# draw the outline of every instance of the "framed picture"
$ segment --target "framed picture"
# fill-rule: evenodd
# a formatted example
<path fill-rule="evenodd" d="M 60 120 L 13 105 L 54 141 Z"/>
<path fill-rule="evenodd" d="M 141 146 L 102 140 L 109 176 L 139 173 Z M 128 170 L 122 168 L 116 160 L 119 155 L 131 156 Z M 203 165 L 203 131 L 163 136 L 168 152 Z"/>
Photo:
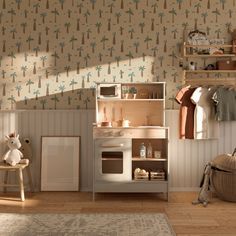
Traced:
<path fill-rule="evenodd" d="M 41 191 L 79 191 L 79 167 L 80 145 L 80 136 L 72 137 L 53 137 L 43 136 L 41 140 Z"/>

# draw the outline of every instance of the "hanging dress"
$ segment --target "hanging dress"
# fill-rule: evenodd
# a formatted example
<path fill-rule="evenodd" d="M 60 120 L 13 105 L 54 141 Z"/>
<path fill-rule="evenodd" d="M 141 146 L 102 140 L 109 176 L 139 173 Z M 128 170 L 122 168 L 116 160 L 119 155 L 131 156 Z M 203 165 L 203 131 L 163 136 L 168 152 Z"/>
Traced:
<path fill-rule="evenodd" d="M 212 97 L 215 90 L 214 88 L 210 88 L 198 87 L 194 92 L 191 97 L 191 100 L 196 106 L 194 113 L 194 139 L 211 139 L 218 138 L 219 136 L 219 124 L 215 119 L 214 105 L 212 101 Z"/>

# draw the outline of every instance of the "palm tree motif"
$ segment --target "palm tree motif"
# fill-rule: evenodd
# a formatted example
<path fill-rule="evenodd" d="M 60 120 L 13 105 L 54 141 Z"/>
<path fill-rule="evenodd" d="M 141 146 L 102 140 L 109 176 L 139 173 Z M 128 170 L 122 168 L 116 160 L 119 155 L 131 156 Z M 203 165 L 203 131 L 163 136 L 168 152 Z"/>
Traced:
<path fill-rule="evenodd" d="M 123 32 L 124 28 L 122 27 L 120 27 L 120 35 L 123 35 Z"/>
<path fill-rule="evenodd" d="M 41 56 L 40 59 L 42 62 L 42 67 L 45 67 L 45 61 L 47 60 L 47 56 Z"/>
<path fill-rule="evenodd" d="M 24 10 L 25 19 L 26 17 L 27 19 L 28 14 L 28 10 Z"/>
<path fill-rule="evenodd" d="M 163 26 L 163 35 L 165 36 L 166 35 L 167 27 Z"/>
<path fill-rule="evenodd" d="M 6 96 L 6 83 L 3 83 L 3 85 L 2 96 Z"/>
<path fill-rule="evenodd" d="M 39 5 L 41 4 L 37 3 L 33 5 L 33 8 L 35 8 L 35 14 L 39 13 L 38 12 L 38 8 L 41 6 Z"/>
<path fill-rule="evenodd" d="M 172 23 L 174 23 L 174 18 L 175 20 L 174 16 L 178 15 L 177 14 L 174 8 L 172 8 L 172 10 L 168 12 L 172 15 Z"/>
<path fill-rule="evenodd" d="M 8 98 L 6 99 L 10 101 L 11 101 L 11 110 L 15 109 L 14 108 L 14 104 L 16 103 L 16 101 L 13 95 L 12 95 Z"/>
<path fill-rule="evenodd" d="M 128 77 L 130 77 L 130 82 L 133 82 L 133 79 L 135 75 L 134 72 L 132 72 L 128 74 Z"/>
<path fill-rule="evenodd" d="M 26 31 L 27 23 L 26 22 L 22 22 L 21 25 L 22 28 L 23 30 L 24 35 Z"/>
<path fill-rule="evenodd" d="M 38 46 L 34 48 L 33 49 L 34 53 L 35 51 L 35 56 L 38 57 L 38 53 L 40 49 Z"/>
<path fill-rule="evenodd" d="M 85 76 L 82 76 L 82 83 L 81 87 L 84 88 L 85 88 Z"/>
<path fill-rule="evenodd" d="M 10 33 L 12 33 L 12 39 L 15 39 L 15 33 L 17 32 L 15 28 L 14 28 L 10 30 Z"/>
<path fill-rule="evenodd" d="M 113 13 L 113 9 L 114 5 L 113 3 L 109 4 L 108 6 L 110 9 L 110 13 Z"/>
<path fill-rule="evenodd" d="M 3 13 L 1 11 L 0 14 L 0 24 L 2 24 Z"/>
<path fill-rule="evenodd" d="M 65 85 L 61 84 L 59 87 L 59 91 L 61 92 L 61 96 L 63 97 L 65 88 Z"/>
<path fill-rule="evenodd" d="M 60 31 L 59 27 L 58 30 L 57 28 L 54 32 L 56 36 L 56 39 L 58 39 Z"/>
<path fill-rule="evenodd" d="M 133 33 L 135 32 L 133 28 L 128 31 L 130 35 L 130 39 L 133 39 Z"/>
<path fill-rule="evenodd" d="M 124 9 L 124 2 L 125 1 L 121 0 L 121 9 Z"/>
<path fill-rule="evenodd" d="M 82 13 L 83 3 L 81 3 L 77 5 L 79 9 L 79 13 L 81 14 Z"/>
<path fill-rule="evenodd" d="M 72 54 L 70 53 L 67 54 L 68 62 L 72 61 L 71 60 L 71 58 Z"/>
<path fill-rule="evenodd" d="M 47 14 L 48 13 L 44 12 L 40 14 L 40 16 L 42 19 L 42 23 L 45 24 L 45 19 L 47 15 Z"/>
<path fill-rule="evenodd" d="M 30 36 L 28 36 L 28 39 L 27 37 L 26 41 L 28 44 L 28 48 L 30 51 L 31 47 L 31 41 L 35 40 Z"/>
<path fill-rule="evenodd" d="M 233 12 L 231 8 L 229 11 L 229 18 L 232 18 L 232 14 Z"/>
<path fill-rule="evenodd" d="M 134 42 L 134 44 L 133 44 L 135 48 L 135 53 L 138 53 L 138 49 L 140 44 L 138 43 L 140 42 Z"/>
<path fill-rule="evenodd" d="M 102 18 L 102 14 L 103 12 L 100 8 L 98 12 L 99 12 L 99 18 Z"/>
<path fill-rule="evenodd" d="M 216 31 L 215 29 L 215 33 L 217 34 L 217 39 L 221 38 L 220 37 L 221 29 L 217 29 Z"/>
<path fill-rule="evenodd" d="M 58 97 L 55 95 L 53 95 L 55 96 L 50 99 L 53 101 L 54 101 L 54 108 L 56 111 L 57 107 L 57 104 L 59 101 Z"/>
<path fill-rule="evenodd" d="M 69 29 L 71 25 L 70 22 L 67 22 L 63 25 L 67 28 L 66 29 L 67 34 L 69 34 Z"/>
<path fill-rule="evenodd" d="M 121 18 L 121 14 L 122 13 L 118 12 L 115 14 L 116 18 L 117 24 L 119 24 L 120 16 Z"/>
<path fill-rule="evenodd" d="M 164 7 L 162 8 L 167 9 L 167 0 L 164 0 Z"/>
<path fill-rule="evenodd" d="M 154 4 L 150 7 L 153 8 L 153 13 L 156 14 L 156 10 L 158 6 L 157 7 L 157 3 Z"/>
<path fill-rule="evenodd" d="M 136 10 L 138 10 L 138 5 L 140 1 L 141 0 L 134 0 L 132 1 L 136 4 L 135 5 Z"/>
<path fill-rule="evenodd" d="M 182 25 L 182 26 L 184 30 L 185 31 L 189 25 L 187 22 L 184 22 Z"/>
<path fill-rule="evenodd" d="M 91 38 L 90 37 L 90 33 L 92 32 L 91 29 L 87 29 L 86 34 L 87 32 L 87 39 Z"/>
<path fill-rule="evenodd" d="M 77 62 L 76 66 L 77 64 L 76 69 L 76 73 L 79 74 L 80 72 L 80 62 Z"/>
<path fill-rule="evenodd" d="M 69 72 L 71 68 L 70 66 L 65 66 L 64 68 L 66 71 L 67 77 L 69 77 Z"/>
<path fill-rule="evenodd" d="M 176 36 L 178 32 L 177 29 L 173 29 L 172 32 L 174 36 L 174 39 L 176 39 Z"/>
<path fill-rule="evenodd" d="M 183 0 L 176 0 L 176 1 L 179 5 L 179 8 L 181 11 L 182 5 Z"/>
<path fill-rule="evenodd" d="M 120 75 L 121 80 L 123 77 L 124 71 L 122 70 L 121 69 L 119 73 Z"/>
<path fill-rule="evenodd" d="M 17 92 L 18 97 L 20 97 L 20 91 L 22 90 L 22 86 L 21 85 L 17 85 L 15 88 Z"/>
<path fill-rule="evenodd" d="M 198 28 L 198 19 L 196 17 L 194 20 L 194 29 L 197 30 Z"/>
<path fill-rule="evenodd" d="M 110 57 L 114 56 L 113 55 L 114 47 L 110 47 L 109 49 L 108 47 L 108 51 L 110 51 Z"/>
<path fill-rule="evenodd" d="M 12 83 L 15 83 L 15 80 L 17 76 L 16 72 L 14 72 L 10 74 L 10 77 L 12 77 Z"/>
<path fill-rule="evenodd" d="M 85 108 L 88 109 L 88 103 L 90 102 L 90 98 L 88 97 L 84 100 Z"/>
<path fill-rule="evenodd" d="M 158 56 L 158 60 L 160 61 L 160 67 L 164 66 L 163 65 L 164 56 L 160 56 L 159 58 Z"/>
<path fill-rule="evenodd" d="M 59 81 L 59 77 L 61 76 L 59 71 L 58 73 L 57 71 L 56 76 L 56 83 L 60 82 Z"/>
<path fill-rule="evenodd" d="M 65 0 L 58 0 L 61 5 L 61 10 L 63 10 L 64 6 L 64 4 Z"/>
<path fill-rule="evenodd" d="M 4 70 L 2 70 L 2 78 L 5 78 L 6 71 Z"/>
<path fill-rule="evenodd" d="M 74 35 L 73 35 L 70 40 L 69 42 L 70 42 L 72 46 L 72 50 L 74 50 L 74 42 L 77 41 L 77 37 L 76 39 Z"/>
<path fill-rule="evenodd" d="M 72 88 L 72 92 L 74 92 L 74 87 L 77 83 L 78 84 L 73 78 L 70 82 L 69 86 L 73 87 Z"/>
<path fill-rule="evenodd" d="M 131 23 L 131 18 L 133 14 L 134 16 L 134 14 L 130 8 L 129 9 L 129 10 L 125 12 L 128 14 L 129 18 L 129 23 Z"/>
<path fill-rule="evenodd" d="M 68 105 L 71 105 L 71 100 L 73 99 L 69 96 L 68 95 L 67 102 L 68 100 Z"/>
<path fill-rule="evenodd" d="M 21 44 L 22 46 L 21 42 L 16 42 L 16 44 L 15 44 L 17 48 L 17 52 L 19 53 L 21 48 Z"/>
<path fill-rule="evenodd" d="M 103 68 L 99 65 L 95 67 L 97 68 L 96 69 L 98 77 L 100 77 L 100 73 L 102 69 Z"/>
<path fill-rule="evenodd" d="M 88 22 L 88 16 L 90 16 L 90 12 L 87 10 L 84 15 L 86 22 L 87 24 Z"/>
<path fill-rule="evenodd" d="M 90 45 L 92 49 L 92 53 L 96 52 L 95 51 L 96 43 L 95 42 L 91 42 Z"/>
<path fill-rule="evenodd" d="M 206 20 L 208 15 L 207 12 L 202 13 L 201 15 L 203 19 L 204 24 L 206 24 Z"/>
<path fill-rule="evenodd" d="M 230 22 L 226 23 L 225 25 L 227 29 L 227 32 L 230 33 L 231 33 L 232 23 Z"/>
<path fill-rule="evenodd" d="M 50 84 L 48 82 L 46 85 L 46 96 L 49 96 L 50 92 L 49 91 Z"/>
<path fill-rule="evenodd" d="M 100 52 L 98 56 L 99 58 L 100 63 L 102 60 L 103 54 L 101 53 Z"/>
<path fill-rule="evenodd" d="M 35 95 L 35 99 L 38 100 L 38 95 L 39 97 L 40 92 L 41 91 L 37 90 L 32 93 Z"/>
<path fill-rule="evenodd" d="M 175 82 L 176 84 L 177 76 L 178 78 L 178 73 L 176 72 L 172 74 L 174 84 Z"/>
<path fill-rule="evenodd" d="M 220 0 L 220 2 L 222 5 L 222 10 L 226 9 L 225 8 L 225 6 L 226 0 Z"/>
<path fill-rule="evenodd" d="M 166 79 L 167 73 L 167 71 L 165 70 L 163 70 L 163 78 Z"/>
<path fill-rule="evenodd" d="M 190 11 L 187 9 L 185 11 L 185 15 L 187 19 L 188 19 Z"/>
<path fill-rule="evenodd" d="M 59 16 L 59 13 L 56 8 L 52 11 L 50 12 L 54 14 L 54 23 L 58 22 L 57 21 L 57 16 Z"/>
<path fill-rule="evenodd" d="M 149 41 L 152 41 L 152 37 L 151 39 L 148 35 L 144 40 L 144 41 L 146 44 L 146 49 L 149 49 Z"/>
<path fill-rule="evenodd" d="M 158 50 L 157 47 L 155 47 L 151 49 L 153 52 L 153 57 L 156 57 L 156 54 Z"/>
<path fill-rule="evenodd" d="M 211 12 L 214 13 L 216 18 L 216 23 L 218 23 L 218 17 L 220 14 L 219 10 L 216 8 L 216 10 Z"/>
<path fill-rule="evenodd" d="M 165 40 L 164 43 L 164 50 L 162 51 L 167 52 L 167 40 Z"/>
<path fill-rule="evenodd" d="M 21 69 L 23 72 L 23 77 L 25 77 L 26 73 L 27 68 L 28 70 L 27 66 L 22 66 Z"/>
<path fill-rule="evenodd" d="M 65 42 L 60 42 L 59 45 L 61 49 L 61 53 L 63 54 L 64 52 Z"/>
<path fill-rule="evenodd" d="M 0 68 L 2 65 L 3 56 L 0 56 Z"/>
<path fill-rule="evenodd" d="M 35 83 L 30 79 L 29 79 L 26 84 L 27 87 L 28 85 L 28 93 L 31 93 L 31 85 Z"/>
<path fill-rule="evenodd" d="M 45 73 L 47 80 L 50 73 L 46 68 Z"/>
<path fill-rule="evenodd" d="M 101 22 L 97 22 L 95 25 L 97 29 L 97 33 L 99 34 L 100 33 L 100 29 L 102 25 Z"/>
<path fill-rule="evenodd" d="M 5 35 L 6 28 L 3 26 L 2 27 L 2 35 Z M 4 41 L 5 43 L 5 40 Z"/>
<path fill-rule="evenodd" d="M 144 62 L 146 58 L 146 54 L 144 53 L 142 54 L 143 62 Z"/>
<path fill-rule="evenodd" d="M 20 10 L 20 7 L 22 0 L 15 0 L 15 1 L 17 5 L 17 9 Z"/>
<path fill-rule="evenodd" d="M 80 18 L 77 18 L 77 28 L 76 26 L 78 32 L 79 30 L 80 32 Z"/>
<path fill-rule="evenodd" d="M 87 54 L 84 58 L 86 67 L 88 67 L 88 61 L 90 58 L 89 54 Z"/>
<path fill-rule="evenodd" d="M 173 96 L 167 99 L 171 101 L 171 108 L 173 111 L 174 107 L 174 106 L 176 99 L 174 95 L 171 95 Z"/>
<path fill-rule="evenodd" d="M 172 59 L 172 66 L 174 66 L 175 59 L 177 58 L 177 57 L 174 51 L 171 51 L 173 52 L 169 55 Z"/>
<path fill-rule="evenodd" d="M 13 18 L 15 14 L 16 16 L 16 12 L 11 8 L 11 10 L 7 12 L 11 15 L 11 23 L 13 23 Z"/>
<path fill-rule="evenodd" d="M 115 58 L 117 67 L 121 66 L 120 65 L 120 61 L 121 57 L 120 56 L 116 56 Z"/>
<path fill-rule="evenodd" d="M 93 11 L 95 6 L 96 0 L 90 0 L 90 1 L 92 5 L 92 6 Z"/>
<path fill-rule="evenodd" d="M 41 82 L 42 76 L 38 76 L 38 88 L 41 88 Z"/>
<path fill-rule="evenodd" d="M 201 7 L 201 5 L 202 4 L 198 3 L 194 5 L 194 8 L 198 9 L 197 10 L 197 14 L 199 14 L 199 11 Z"/>
<path fill-rule="evenodd" d="M 143 8 L 142 13 L 144 19 L 146 15 L 146 12 Z"/>
<path fill-rule="evenodd" d="M 90 81 L 90 77 L 92 76 L 91 72 L 88 72 L 86 76 L 87 76 L 87 83 L 91 82 Z"/>
<path fill-rule="evenodd" d="M 103 48 L 105 51 L 105 42 L 109 40 L 108 39 L 106 36 L 103 36 L 102 40 L 101 38 L 101 42 L 103 43 Z"/>
<path fill-rule="evenodd" d="M 47 100 L 46 99 L 42 99 L 41 101 L 40 99 L 40 103 L 42 106 L 43 111 L 45 108 L 45 104 L 46 106 Z"/>
<path fill-rule="evenodd" d="M 16 57 L 14 53 L 12 52 L 9 54 L 8 55 L 11 59 L 11 66 L 13 66 L 13 61 Z"/>
<path fill-rule="evenodd" d="M 145 68 L 146 70 L 145 66 L 141 66 L 140 65 L 139 70 L 141 73 L 141 77 L 143 77 L 144 73 Z"/>
<path fill-rule="evenodd" d="M 157 32 L 156 35 L 156 43 L 158 46 L 159 42 L 159 32 Z"/>
<path fill-rule="evenodd" d="M 108 70 L 107 74 L 111 74 L 111 62 L 108 62 Z"/>
<path fill-rule="evenodd" d="M 158 16 L 160 19 L 160 24 L 164 23 L 163 22 L 164 13 L 162 12 L 161 11 L 158 15 Z"/>
<path fill-rule="evenodd" d="M 50 56 L 54 57 L 54 65 L 55 67 L 57 63 L 57 59 L 59 59 L 59 57 L 57 53 L 58 52 L 55 52 Z"/>
<path fill-rule="evenodd" d="M 81 46 L 77 49 L 79 52 L 79 57 L 83 56 L 82 55 L 83 47 Z"/>
<path fill-rule="evenodd" d="M 129 51 L 130 52 L 126 55 L 129 59 L 129 66 L 131 66 L 131 61 L 133 57 L 132 53 Z"/>
<path fill-rule="evenodd" d="M 77 95 L 79 96 L 79 101 L 83 100 L 82 99 L 83 91 L 84 90 L 80 89 L 77 91 Z"/>

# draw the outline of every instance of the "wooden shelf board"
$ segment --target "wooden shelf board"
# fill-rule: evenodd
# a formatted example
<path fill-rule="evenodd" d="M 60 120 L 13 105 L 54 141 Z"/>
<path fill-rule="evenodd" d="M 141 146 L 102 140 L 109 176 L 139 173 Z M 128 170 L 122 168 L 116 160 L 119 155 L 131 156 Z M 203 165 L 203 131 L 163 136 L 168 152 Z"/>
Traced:
<path fill-rule="evenodd" d="M 228 44 L 217 44 L 203 45 L 199 45 L 185 44 L 184 47 L 189 48 L 213 48 L 217 47 L 218 49 L 218 47 L 222 48 L 223 47 L 227 48 L 236 47 L 236 45 Z"/>
<path fill-rule="evenodd" d="M 164 162 L 168 160 L 164 158 L 159 159 L 155 158 L 144 158 L 136 157 L 132 157 L 132 161 L 151 161 Z"/>
<path fill-rule="evenodd" d="M 123 161 L 123 159 L 121 158 L 102 158 L 102 161 Z"/>
<path fill-rule="evenodd" d="M 192 70 L 194 71 L 189 70 L 185 70 L 185 73 L 217 73 L 215 74 L 220 73 L 236 73 L 236 70 Z"/>
<path fill-rule="evenodd" d="M 164 99 L 98 99 L 100 98 L 96 99 L 99 101 L 106 102 L 128 102 L 126 101 L 131 102 L 131 101 L 134 102 L 138 102 L 142 101 L 149 102 L 159 102 L 157 101 L 162 102 L 164 102 Z"/>
<path fill-rule="evenodd" d="M 205 54 L 187 54 L 185 55 L 184 56 L 184 57 L 193 58 L 199 58 L 197 57 L 202 58 L 206 58 L 204 57 L 208 58 L 223 57 L 235 57 L 236 55 L 236 54 L 214 54 L 216 55 L 212 54 L 213 55 Z"/>

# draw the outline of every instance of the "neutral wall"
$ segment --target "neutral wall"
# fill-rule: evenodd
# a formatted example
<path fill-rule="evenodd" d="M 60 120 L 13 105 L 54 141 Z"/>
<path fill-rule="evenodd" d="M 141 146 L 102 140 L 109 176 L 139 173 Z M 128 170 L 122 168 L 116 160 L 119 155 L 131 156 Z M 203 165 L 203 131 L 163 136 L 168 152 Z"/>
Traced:
<path fill-rule="evenodd" d="M 230 36 L 228 29 L 236 27 L 235 14 L 235 0 L 222 1 L 218 0 L 131 0 L 68 0 L 64 1 L 54 0 L 26 0 L 18 1 L 0 0 L 0 25 L 1 29 L 0 46 L 0 104 L 2 109 L 20 108 L 25 109 L 79 109 L 94 108 L 94 97 L 91 91 L 82 91 L 77 89 L 94 87 L 94 82 L 109 81 L 125 82 L 161 81 L 167 81 L 167 108 L 173 108 L 177 105 L 172 100 L 181 82 L 181 71 L 178 66 L 184 27 L 191 29 L 198 28 L 206 32 L 209 38 L 225 38 L 227 42 Z"/>
<path fill-rule="evenodd" d="M 5 152 L 4 135 L 14 130 L 18 131 L 23 137 L 29 137 L 32 142 L 34 156 L 31 168 L 34 178 L 34 182 L 38 191 L 40 184 L 40 142 L 41 136 L 54 135 L 56 136 L 61 135 L 77 135 L 81 136 L 80 181 L 81 191 L 92 191 L 92 162 L 93 164 L 92 153 L 93 144 L 92 137 L 92 124 L 95 114 L 93 110 L 89 111 L 83 110 L 81 111 L 29 111 L 7 112 L 0 112 L 0 141 L 0 152 L 1 156 Z M 169 145 L 170 149 L 170 186 L 171 190 L 197 190 L 199 185 L 205 164 L 218 154 L 225 153 L 231 153 L 236 145 L 236 122 L 220 122 L 220 136 L 218 140 L 178 140 L 178 110 L 171 110 L 166 112 L 166 125 L 170 127 L 170 140 Z"/>

